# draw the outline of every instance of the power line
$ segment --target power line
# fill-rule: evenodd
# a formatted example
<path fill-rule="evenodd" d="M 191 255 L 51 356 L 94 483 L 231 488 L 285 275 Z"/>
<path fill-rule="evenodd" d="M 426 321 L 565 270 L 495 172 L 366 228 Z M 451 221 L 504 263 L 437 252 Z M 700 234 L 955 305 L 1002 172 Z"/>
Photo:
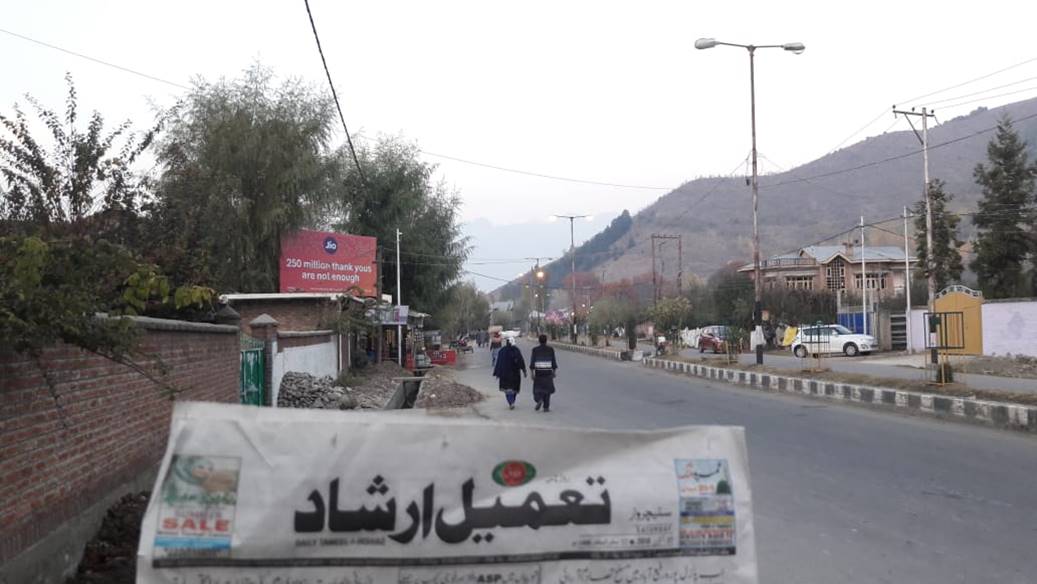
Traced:
<path fill-rule="evenodd" d="M 839 170 L 831 171 L 807 177 L 800 177 L 767 185 L 761 185 L 760 188 L 772 188 L 780 186 L 835 176 L 868 168 L 917 155 L 923 153 L 921 149 L 901 154 L 874 161 Z M 991 131 L 996 130 L 997 126 L 992 126 L 966 135 L 929 146 L 929 151 L 976 137 Z M 1037 118 L 1037 114 L 1032 114 L 1012 121 L 1016 124 L 1033 118 Z"/>
<path fill-rule="evenodd" d="M 1037 79 L 1037 76 L 1033 76 L 1024 79 L 974 92 L 928 102 L 930 106 L 934 104 L 944 103 L 983 94 L 992 91 L 1009 87 Z"/>
<path fill-rule="evenodd" d="M 561 176 L 500 166 L 424 150 L 418 150 L 426 155 L 471 165 L 517 174 L 561 181 L 618 188 L 650 190 L 676 190 L 672 187 L 645 185 L 639 185 L 616 183 Z"/>
<path fill-rule="evenodd" d="M 93 57 L 55 45 L 4 29 L 0 29 L 0 32 L 55 50 L 68 54 L 99 64 L 120 70 L 140 77 L 186 90 L 191 90 L 191 87 L 161 78 L 126 67 Z"/>
<path fill-rule="evenodd" d="M 909 104 L 950 90 L 955 89 L 995 76 L 999 74 L 1019 67 L 1033 62 L 1037 61 L 1037 57 L 1033 57 L 1001 69 L 957 84 L 907 100 L 903 100 L 895 103 L 902 104 Z"/>
<path fill-rule="evenodd" d="M 323 67 L 326 74 L 331 91 L 346 137 L 350 152 L 362 184 L 366 186 L 367 182 L 358 159 L 343 113 L 341 106 L 322 48 L 308 0 L 304 0 L 304 2 Z"/>

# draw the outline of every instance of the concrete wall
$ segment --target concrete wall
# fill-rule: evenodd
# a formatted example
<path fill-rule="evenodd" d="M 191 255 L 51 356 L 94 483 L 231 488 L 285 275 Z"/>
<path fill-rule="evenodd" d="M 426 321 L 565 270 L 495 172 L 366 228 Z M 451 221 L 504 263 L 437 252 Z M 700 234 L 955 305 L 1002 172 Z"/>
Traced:
<path fill-rule="evenodd" d="M 1025 355 L 1037 357 L 1037 300 L 987 300 L 982 306 L 982 320 L 983 350 L 985 355 Z M 925 308 L 914 308 L 912 312 L 912 328 L 911 345 L 917 352 L 925 349 L 925 325 L 924 318 Z"/>
<path fill-rule="evenodd" d="M 154 382 L 132 369 L 76 347 L 61 345 L 44 350 L 38 362 L 30 356 L 11 352 L 0 353 L 0 583 L 60 581 L 78 563 L 84 543 L 93 536 L 110 502 L 125 492 L 146 485 L 165 448 L 173 402 Z M 239 399 L 239 344 L 237 327 L 137 318 L 143 334 L 139 348 L 145 356 L 139 360 L 143 367 L 181 390 L 176 399 L 235 402 Z M 165 375 L 157 374 L 159 362 L 169 369 Z"/>
<path fill-rule="evenodd" d="M 303 372 L 319 377 L 328 375 L 337 376 L 339 372 L 339 336 L 331 331 L 279 331 L 273 356 L 271 386 L 273 393 L 271 403 L 276 406 L 277 396 L 282 378 L 286 372 Z M 341 364 L 343 368 L 348 367 L 348 361 Z"/>
<path fill-rule="evenodd" d="M 1037 356 L 1037 300 L 1012 300 L 1010 301 L 986 301 L 982 307 L 983 350 L 986 355 L 1020 355 Z"/>

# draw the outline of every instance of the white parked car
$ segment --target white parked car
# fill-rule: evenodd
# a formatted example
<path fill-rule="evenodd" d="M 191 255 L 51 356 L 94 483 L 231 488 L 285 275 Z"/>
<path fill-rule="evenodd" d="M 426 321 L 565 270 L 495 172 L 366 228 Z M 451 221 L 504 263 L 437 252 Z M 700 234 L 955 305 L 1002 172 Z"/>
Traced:
<path fill-rule="evenodd" d="M 867 354 L 876 349 L 876 338 L 870 335 L 858 334 L 841 325 L 824 325 L 820 326 L 808 326 L 799 329 L 791 345 L 793 353 L 798 357 L 802 358 L 820 353 L 825 354 L 842 353 L 851 357 L 862 353 Z"/>

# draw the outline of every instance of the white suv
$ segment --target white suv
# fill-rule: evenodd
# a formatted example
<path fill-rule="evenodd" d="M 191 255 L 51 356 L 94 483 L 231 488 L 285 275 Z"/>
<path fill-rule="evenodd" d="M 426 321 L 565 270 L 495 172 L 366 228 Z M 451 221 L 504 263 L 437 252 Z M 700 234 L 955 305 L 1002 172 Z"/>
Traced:
<path fill-rule="evenodd" d="M 838 353 L 842 352 L 847 356 L 852 357 L 862 353 L 867 354 L 876 348 L 876 338 L 870 335 L 858 334 L 840 325 L 823 325 L 821 326 L 809 326 L 800 328 L 792 343 L 792 351 L 797 357 L 804 358 L 810 355 Z"/>

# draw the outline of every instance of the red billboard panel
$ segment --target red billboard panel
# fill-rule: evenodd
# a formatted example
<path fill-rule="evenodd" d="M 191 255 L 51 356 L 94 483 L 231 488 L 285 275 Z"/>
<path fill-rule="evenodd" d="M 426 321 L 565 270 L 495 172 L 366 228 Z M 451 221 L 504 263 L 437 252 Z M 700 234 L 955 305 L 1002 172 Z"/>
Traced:
<path fill-rule="evenodd" d="M 303 230 L 283 236 L 281 244 L 280 273 L 280 292 L 347 292 L 358 296 L 375 297 L 377 276 L 376 255 L 377 241 L 375 237 L 349 235 L 336 233 Z"/>

